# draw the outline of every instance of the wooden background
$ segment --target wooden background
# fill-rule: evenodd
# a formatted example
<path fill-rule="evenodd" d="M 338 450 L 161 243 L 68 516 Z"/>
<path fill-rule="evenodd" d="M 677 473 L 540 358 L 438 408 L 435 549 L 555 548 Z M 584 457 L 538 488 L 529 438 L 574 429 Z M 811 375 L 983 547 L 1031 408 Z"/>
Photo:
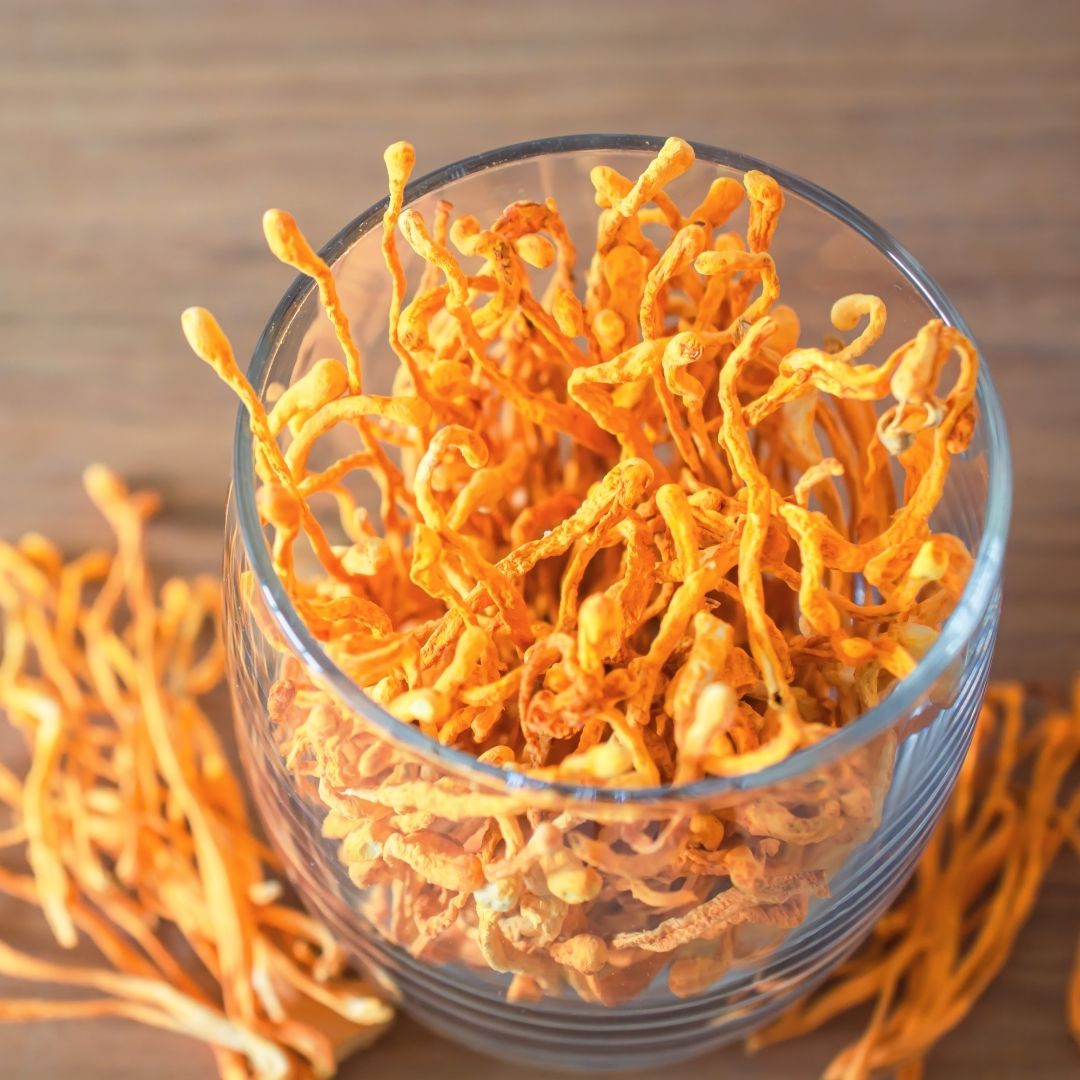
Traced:
<path fill-rule="evenodd" d="M 743 150 L 823 183 L 883 222 L 936 275 L 971 323 L 1004 398 L 1016 460 L 1016 498 L 997 674 L 1062 683 L 1080 661 L 1080 79 L 1080 6 L 1075 0 L 881 3 L 545 0 L 541 3 L 239 3 L 0 1 L 0 533 L 39 529 L 75 551 L 105 537 L 80 493 L 80 469 L 97 459 L 162 490 L 168 503 L 153 549 L 162 571 L 217 567 L 235 405 L 181 342 L 177 314 L 191 302 L 212 307 L 245 355 L 290 277 L 263 249 L 259 218 L 265 206 L 287 206 L 319 242 L 382 194 L 381 148 L 402 136 L 417 143 L 421 171 L 485 148 L 542 135 L 580 131 L 671 133 Z M 1059 865 L 1007 971 L 966 1022 L 931 1055 L 929 1077 L 1076 1077 L 1079 1060 L 1064 1031 L 1063 989 L 1080 919 L 1080 868 Z M 197 1045 L 118 1023 L 0 1029 L 0 1075 L 17 1080 L 208 1076 L 210 1059 Z M 540 1075 L 482 1060 L 402 1022 L 377 1048 L 345 1069 L 346 1078 L 424 1077 L 529 1080 Z M 813 1077 L 853 1028 L 844 1026 L 749 1060 L 736 1049 L 664 1074 L 671 1080 L 717 1074 L 762 1078 Z M 0 936 L 40 941 L 36 924 L 0 901 Z"/>

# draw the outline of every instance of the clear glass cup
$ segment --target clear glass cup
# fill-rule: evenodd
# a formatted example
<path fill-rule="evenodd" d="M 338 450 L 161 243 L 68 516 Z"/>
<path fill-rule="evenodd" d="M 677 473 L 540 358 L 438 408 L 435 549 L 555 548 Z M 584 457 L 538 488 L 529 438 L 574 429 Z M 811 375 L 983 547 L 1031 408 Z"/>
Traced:
<path fill-rule="evenodd" d="M 227 628 L 237 733 L 251 788 L 268 831 L 305 903 L 410 1014 L 446 1036 L 498 1057 L 551 1067 L 594 1070 L 640 1067 L 681 1059 L 745 1036 L 813 987 L 855 947 L 903 886 L 942 810 L 968 746 L 986 681 L 999 614 L 1000 582 L 1010 503 L 1009 452 L 999 402 L 984 365 L 978 383 L 979 421 L 971 447 L 955 459 L 932 527 L 958 535 L 977 556 L 959 603 L 920 665 L 881 704 L 823 742 L 759 773 L 668 788 L 614 790 L 547 783 L 497 768 L 437 743 L 391 716 L 337 670 L 302 621 L 276 578 L 255 505 L 252 440 L 243 415 L 237 425 L 225 562 Z M 403 858 L 391 859 L 392 873 L 370 871 L 380 841 L 367 830 L 347 831 L 363 819 L 363 803 L 331 816 L 316 763 L 285 759 L 284 749 L 299 706 L 274 696 L 283 677 L 346 718 L 358 749 L 439 791 L 439 805 L 427 807 L 421 824 L 461 849 L 500 817 L 517 821 L 534 837 L 546 822 L 558 821 L 576 862 L 594 867 L 589 899 L 559 897 L 549 850 L 520 872 L 553 901 L 519 905 L 520 878 L 480 883 L 440 933 L 439 890 Z M 932 315 L 967 332 L 955 308 L 917 262 L 884 231 L 837 197 L 795 176 L 739 154 L 697 144 L 698 164 L 670 190 L 692 204 L 713 178 L 761 168 L 783 185 L 787 203 L 773 247 L 786 301 L 800 313 L 807 341 L 827 332 L 831 301 L 849 292 L 875 292 L 890 308 L 884 351 L 909 338 Z M 513 200 L 555 195 L 570 230 L 585 245 L 596 225 L 588 171 L 601 163 L 635 176 L 663 140 L 639 136 L 587 135 L 542 140 L 501 149 L 446 167 L 410 185 L 406 201 L 430 218 L 437 199 L 489 221 Z M 368 390 L 387 392 L 396 362 L 384 342 L 389 288 L 379 249 L 382 201 L 347 226 L 321 252 L 333 268 L 365 358 Z M 760 851 L 764 840 L 795 881 L 750 911 L 727 909 L 706 867 L 674 877 L 669 864 L 712 820 Z M 258 343 L 248 374 L 258 393 L 296 379 L 321 355 L 340 355 L 310 280 L 298 279 L 284 296 Z M 636 895 L 659 886 L 677 890 L 689 881 L 711 905 L 705 931 L 673 946 L 669 939 L 620 949 L 611 928 L 647 930 L 665 916 Z M 499 968 L 530 969 L 531 945 L 568 930 L 588 937 L 589 957 L 552 968 L 537 960 L 531 982 Z M 406 248 L 406 269 L 414 282 L 420 267 Z"/>

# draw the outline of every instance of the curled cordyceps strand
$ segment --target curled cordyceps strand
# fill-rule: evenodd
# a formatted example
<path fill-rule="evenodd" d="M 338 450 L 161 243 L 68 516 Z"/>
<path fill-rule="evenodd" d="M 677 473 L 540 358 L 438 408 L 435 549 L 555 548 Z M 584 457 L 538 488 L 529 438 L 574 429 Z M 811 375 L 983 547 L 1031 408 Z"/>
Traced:
<path fill-rule="evenodd" d="M 661 363 L 664 382 L 670 395 L 679 399 L 684 408 L 692 446 L 684 446 L 685 433 L 681 425 L 667 417 L 674 441 L 684 461 L 691 467 L 695 474 L 705 480 L 711 479 L 721 490 L 730 491 L 730 473 L 719 456 L 715 438 L 709 431 L 704 412 L 705 400 L 705 389 L 701 381 L 689 372 L 689 366 L 709 361 L 718 351 L 730 343 L 725 334 L 722 341 L 716 340 L 707 348 L 704 336 L 696 332 L 682 332 L 670 338 L 664 350 Z M 700 461 L 701 465 L 695 469 L 694 461 Z"/>
<path fill-rule="evenodd" d="M 482 229 L 474 218 L 461 217 L 451 226 L 450 239 L 464 256 L 482 256 L 495 282 L 495 293 L 487 303 L 470 314 L 471 323 L 482 340 L 490 340 L 498 334 L 509 317 L 520 308 L 524 310 L 525 303 L 522 292 L 525 281 L 525 267 L 513 246 L 497 232 Z"/>
<path fill-rule="evenodd" d="M 833 305 L 831 317 L 836 329 L 851 330 L 863 317 L 867 319 L 866 326 L 851 342 L 832 351 L 816 348 L 793 348 L 782 357 L 777 378 L 764 394 L 746 407 L 744 415 L 748 426 L 756 427 L 784 404 L 797 399 L 816 389 L 842 401 L 874 401 L 883 397 L 893 373 L 909 350 L 921 347 L 922 340 L 933 324 L 923 328 L 917 338 L 898 349 L 881 366 L 854 365 L 850 362 L 865 354 L 880 338 L 885 329 L 886 307 L 880 298 L 867 294 L 853 294 L 842 298 Z"/>
<path fill-rule="evenodd" d="M 431 407 L 419 398 L 400 396 L 391 397 L 357 394 L 326 402 L 309 415 L 297 432 L 285 456 L 286 463 L 297 485 L 307 470 L 308 457 L 316 442 L 338 423 L 347 422 L 353 423 L 364 422 L 377 417 L 407 429 L 423 428 L 431 417 Z"/>
<path fill-rule="evenodd" d="M 529 238 L 544 240 L 539 234 L 545 232 L 554 240 L 556 251 L 556 273 L 552 283 L 554 289 L 569 290 L 573 289 L 576 252 L 571 238 L 554 199 L 549 197 L 544 203 L 524 201 L 512 203 L 494 223 L 492 229 L 517 245 L 520 254 L 520 242 Z"/>
<path fill-rule="evenodd" d="M 359 394 L 363 388 L 362 362 L 359 351 L 352 336 L 347 316 L 343 308 L 332 272 L 323 259 L 317 255 L 300 230 L 294 218 L 284 210 L 270 209 L 263 216 L 263 227 L 265 238 L 272 253 L 281 261 L 310 277 L 316 282 L 323 305 L 333 327 L 347 364 L 350 392 Z"/>
<path fill-rule="evenodd" d="M 944 418 L 945 408 L 934 392 L 942 369 L 953 347 L 953 334 L 940 320 L 934 320 L 924 328 L 911 347 L 902 354 L 890 380 L 890 390 L 897 404 L 881 415 L 878 424 L 878 437 L 887 450 L 895 456 L 910 448 L 921 431 L 938 425 Z"/>
<path fill-rule="evenodd" d="M 322 406 L 341 397 L 348 389 L 348 372 L 338 360 L 325 358 L 316 362 L 308 372 L 286 388 L 274 404 L 269 414 L 269 430 L 276 438 L 287 426 L 294 435 L 300 425 Z"/>
<path fill-rule="evenodd" d="M 774 262 L 769 254 L 728 250 L 714 250 L 700 253 L 695 259 L 694 265 L 699 272 L 707 276 L 724 275 L 725 279 L 735 272 L 752 273 L 761 277 L 762 293 L 747 309 L 732 313 L 738 321 L 751 324 L 767 313 L 780 295 L 779 280 Z"/>
<path fill-rule="evenodd" d="M 593 168 L 590 172 L 590 180 L 596 192 L 595 198 L 597 205 L 609 209 L 619 207 L 631 192 L 634 187 L 634 182 L 611 167 L 600 165 Z M 655 190 L 651 196 L 667 225 L 674 231 L 682 227 L 684 220 L 676 204 L 663 190 Z"/>
<path fill-rule="evenodd" d="M 567 383 L 568 393 L 598 427 L 615 435 L 626 453 L 645 460 L 656 473 L 664 471 L 640 417 L 631 406 L 620 404 L 616 390 L 650 378 L 659 366 L 663 350 L 663 342 L 652 340 L 643 342 L 605 363 L 579 368 L 572 372 Z"/>
<path fill-rule="evenodd" d="M 534 637 L 527 606 L 511 577 L 483 557 L 474 541 L 460 536 L 445 537 L 446 544 L 456 557 L 461 569 L 478 588 L 482 588 L 498 612 L 516 646 L 523 649 L 531 643 Z"/>
<path fill-rule="evenodd" d="M 275 432 L 260 398 L 237 365 L 231 344 L 212 314 L 202 307 L 190 307 L 181 314 L 181 327 L 186 339 L 193 352 L 213 369 L 218 376 L 237 396 L 248 413 L 250 427 L 257 446 L 256 464 L 264 478 L 292 488 L 289 471 L 275 437 Z"/>
<path fill-rule="evenodd" d="M 640 303 L 640 324 L 643 339 L 652 339 L 661 336 L 663 329 L 663 317 L 659 303 L 661 291 L 668 286 L 669 282 L 701 255 L 708 240 L 706 231 L 701 225 L 691 224 L 679 230 L 657 263 L 650 271 L 645 281 Z"/>
<path fill-rule="evenodd" d="M 749 922 L 768 922 L 770 907 L 780 905 L 807 889 L 817 896 L 827 895 L 823 874 L 812 873 L 806 875 L 794 874 L 784 881 L 777 880 L 759 899 L 735 889 L 726 890 L 685 914 L 667 919 L 653 930 L 622 933 L 615 936 L 612 944 L 617 949 L 636 948 L 654 952 L 671 952 L 681 945 L 701 938 L 714 936 L 723 929 Z"/>
<path fill-rule="evenodd" d="M 761 667 L 771 703 L 786 713 L 791 709 L 789 691 L 772 641 L 765 609 L 760 560 L 771 514 L 771 499 L 767 481 L 757 465 L 747 432 L 742 421 L 742 411 L 737 394 L 737 380 L 744 367 L 755 358 L 759 347 L 772 331 L 774 324 L 767 318 L 755 324 L 728 359 L 720 377 L 719 390 L 722 420 L 720 437 L 734 474 L 747 486 L 747 516 L 739 549 L 739 586 L 747 619 L 750 647 Z"/>
<path fill-rule="evenodd" d="M 799 592 L 800 605 L 803 616 L 814 631 L 828 636 L 840 630 L 840 615 L 824 584 L 826 564 L 822 551 L 820 521 L 815 515 L 801 507 L 782 504 L 777 509 L 792 531 L 799 547 L 801 562 Z"/>
<path fill-rule="evenodd" d="M 408 209 L 401 212 L 398 219 L 399 229 L 415 252 L 427 262 L 437 267 L 444 275 L 450 290 L 449 300 L 458 307 L 468 304 L 468 286 L 465 274 L 446 246 L 433 240 L 425 227 L 422 216 L 415 210 Z"/>
<path fill-rule="evenodd" d="M 885 304 L 879 297 L 869 294 L 851 294 L 841 298 L 834 303 L 830 315 L 833 326 L 838 330 L 847 331 L 853 330 L 863 318 L 867 318 L 867 324 L 854 339 L 831 355 L 834 362 L 849 362 L 865 354 L 881 337 L 884 331 L 887 315 Z"/>
<path fill-rule="evenodd" d="M 442 524 L 444 511 L 432 490 L 432 476 L 446 454 L 452 449 L 458 450 L 471 469 L 478 469 L 487 464 L 489 453 L 487 445 L 480 436 L 462 427 L 454 425 L 442 429 L 433 436 L 417 468 L 413 481 L 418 510 L 428 526 L 438 529 Z"/>
<path fill-rule="evenodd" d="M 488 467 L 478 467 L 458 492 L 447 512 L 444 522 L 449 530 L 456 532 L 464 528 L 473 514 L 497 506 L 510 496 L 522 479 L 527 465 L 527 453 L 522 446 L 512 446 L 502 462 Z"/>
<path fill-rule="evenodd" d="M 637 213 L 645 203 L 655 198 L 657 194 L 673 180 L 687 171 L 693 163 L 695 155 L 692 147 L 682 139 L 673 137 L 666 140 L 657 155 L 618 203 L 613 207 L 621 217 L 628 218 Z"/>
<path fill-rule="evenodd" d="M 415 163 L 415 150 L 408 142 L 397 142 L 388 147 L 384 154 L 389 186 L 389 201 L 383 216 L 382 253 L 391 281 L 391 294 L 388 317 L 389 343 L 408 373 L 408 377 L 417 395 L 431 405 L 436 405 L 436 400 L 430 392 L 425 375 L 413 354 L 403 342 L 400 333 L 401 311 L 406 288 L 406 276 L 397 250 L 396 237 L 397 221 L 402 209 L 405 188 Z M 360 384 L 354 384 L 352 392 L 359 392 Z"/>
<path fill-rule="evenodd" d="M 564 554 L 577 539 L 591 531 L 602 518 L 619 519 L 625 516 L 646 497 L 653 480 L 653 473 L 647 463 L 638 459 L 630 458 L 612 467 L 600 483 L 595 486 L 574 512 L 540 538 L 525 543 L 516 548 L 497 565 L 507 573 L 518 576 L 524 575 L 541 560 Z"/>
<path fill-rule="evenodd" d="M 724 682 L 734 635 L 730 625 L 700 611 L 694 618 L 694 642 L 687 662 L 680 670 L 677 682 L 672 684 L 673 697 L 671 709 L 674 721 L 674 738 L 678 753 L 675 783 L 688 783 L 703 776 L 706 759 L 718 752 L 717 744 L 730 730 L 735 720 L 737 697 L 733 688 Z"/>
<path fill-rule="evenodd" d="M 667 140 L 637 180 L 625 188 L 626 180 L 612 170 L 601 167 L 593 173 L 592 180 L 597 189 L 597 201 L 602 205 L 610 204 L 610 208 L 603 211 L 599 220 L 595 255 L 590 266 L 585 309 L 593 314 L 602 303 L 603 291 L 599 270 L 605 254 L 620 240 L 638 248 L 652 265 L 660 254 L 641 232 L 641 209 L 651 200 L 670 209 L 669 224 L 676 229 L 683 223 L 677 210 L 661 190 L 671 181 L 689 169 L 694 159 L 693 149 L 681 139 L 673 138 Z"/>
<path fill-rule="evenodd" d="M 932 512 L 942 495 L 952 453 L 950 442 L 957 427 L 965 423 L 974 400 L 978 361 L 974 347 L 963 335 L 951 328 L 944 328 L 949 349 L 955 350 L 959 357 L 960 368 L 954 385 L 944 399 L 942 417 L 934 427 L 930 461 L 906 503 L 896 514 L 887 529 L 876 538 L 862 546 L 870 558 L 891 547 L 917 535 L 925 528 Z"/>
<path fill-rule="evenodd" d="M 182 316 L 182 328 L 192 350 L 215 370 L 219 376 L 236 394 L 247 411 L 256 446 L 255 463 L 264 462 L 268 481 L 272 480 L 286 490 L 295 500 L 299 521 L 323 567 L 338 580 L 349 581 L 351 577 L 332 548 L 321 526 L 300 494 L 290 469 L 271 429 L 270 422 L 262 402 L 236 363 L 231 346 L 214 317 L 205 309 L 194 307 L 185 310 Z"/>

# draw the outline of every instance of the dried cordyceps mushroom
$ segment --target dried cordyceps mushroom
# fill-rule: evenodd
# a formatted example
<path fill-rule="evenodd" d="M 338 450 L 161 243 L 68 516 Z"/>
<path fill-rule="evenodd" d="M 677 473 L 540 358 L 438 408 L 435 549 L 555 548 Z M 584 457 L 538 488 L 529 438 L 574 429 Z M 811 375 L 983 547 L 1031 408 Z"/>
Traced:
<path fill-rule="evenodd" d="M 129 494 L 115 475 L 98 466 L 86 471 L 87 492 L 117 534 L 118 552 L 92 551 L 67 563 L 49 541 L 32 534 L 17 544 L 0 543 L 0 701 L 8 724 L 23 734 L 31 756 L 23 777 L 0 765 L 0 848 L 22 855 L 28 873 L 0 866 L 0 895 L 40 906 L 59 944 L 70 948 L 85 934 L 104 961 L 93 966 L 47 961 L 0 940 L 0 974 L 15 979 L 94 992 L 89 1000 L 8 997 L 0 1002 L 0 1022 L 119 1016 L 198 1038 L 212 1046 L 220 1074 L 227 1080 L 293 1080 L 331 1075 L 340 1056 L 373 1040 L 387 1025 L 393 1012 L 365 983 L 346 973 L 344 955 L 322 926 L 282 899 L 275 858 L 253 834 L 240 785 L 198 700 L 220 682 L 223 670 L 220 583 L 212 578 L 171 579 L 154 593 L 144 559 L 143 530 L 157 500 L 148 491 Z"/>
<path fill-rule="evenodd" d="M 963 1019 L 1004 964 L 1035 903 L 1041 883 L 1059 848 L 1070 843 L 1080 854 L 1080 789 L 1066 795 L 1071 770 L 1080 762 L 1080 681 L 1076 682 L 1070 709 L 1048 710 L 1033 723 L 1024 724 L 1024 692 L 1018 684 L 991 684 L 976 729 L 975 737 L 950 802 L 906 891 L 879 923 L 856 955 L 834 972 L 826 986 L 798 1004 L 769 1027 L 750 1038 L 753 1049 L 811 1032 L 838 1014 L 870 1002 L 875 1006 L 863 1036 L 835 1057 L 824 1073 L 825 1080 L 867 1080 L 876 1070 L 891 1069 L 906 1080 L 922 1076 L 924 1057 L 933 1045 Z M 1080 1045 L 1080 961 L 1071 976 L 1067 1009 L 1071 1031 Z"/>
<path fill-rule="evenodd" d="M 490 227 L 441 203 L 431 228 L 403 199 L 415 153 L 404 142 L 390 147 L 382 249 L 393 286 L 387 339 L 400 364 L 392 397 L 364 393 L 361 362 L 331 276 L 287 213 L 268 211 L 264 223 L 272 252 L 315 280 L 345 361 L 322 357 L 266 411 L 209 312 L 189 308 L 182 321 L 190 345 L 242 398 L 255 439 L 259 506 L 280 580 L 327 655 L 381 706 L 437 741 L 539 779 L 629 788 L 750 774 L 814 744 L 880 701 L 929 648 L 963 588 L 972 560 L 961 542 L 929 527 L 953 455 L 967 447 L 973 428 L 977 354 L 962 334 L 936 319 L 878 364 L 861 362 L 884 332 L 885 303 L 860 293 L 836 301 L 832 325 L 855 336 L 820 348 L 800 345 L 796 312 L 779 305 L 780 275 L 769 250 L 784 204 L 780 186 L 763 172 L 717 181 L 688 217 L 662 189 L 694 163 L 690 145 L 671 138 L 636 181 L 605 167 L 591 173 L 600 220 L 579 298 L 575 250 L 554 200 L 513 203 Z M 666 964 L 672 992 L 698 993 L 784 928 L 798 925 L 845 856 L 877 826 L 896 745 L 887 735 L 791 784 L 728 805 L 660 813 L 611 802 L 572 812 L 442 775 L 387 743 L 376 727 L 344 709 L 286 653 L 268 707 L 279 747 L 299 788 L 320 807 L 369 918 L 388 939 L 416 954 L 512 973 L 511 994 L 574 992 L 610 1004 L 645 988 Z M 340 424 L 355 429 L 361 448 L 317 469 L 309 464 L 320 440 Z M 349 488 L 357 473 L 373 478 L 381 495 L 377 524 Z M 402 238 L 427 267 L 411 300 L 398 248 Z M 749 207 L 745 236 L 723 229 L 744 197 Z M 549 285 L 536 296 L 530 268 L 555 266 Z M 336 516 L 315 515 L 312 498 L 333 495 Z M 278 641 L 249 586 L 254 618 Z"/>
<path fill-rule="evenodd" d="M 780 283 L 768 250 L 783 199 L 769 177 L 747 174 L 747 237 L 718 232 L 744 196 L 737 182 L 719 179 L 687 219 L 661 188 L 693 161 L 688 146 L 673 139 L 636 183 L 607 168 L 592 173 L 601 218 L 583 303 L 574 293 L 575 250 L 553 201 L 511 205 L 489 231 L 440 202 L 431 230 L 401 203 L 413 150 L 399 143 L 386 153 L 392 188 L 382 246 L 394 281 L 389 342 L 402 363 L 394 398 L 364 395 L 362 366 L 331 274 L 284 213 L 267 214 L 266 233 L 275 254 L 316 279 L 347 363 L 322 358 L 265 413 L 212 319 L 197 310 L 184 316 L 189 339 L 245 400 L 257 438 L 258 500 L 281 578 L 314 634 L 371 695 L 434 738 L 535 778 L 623 788 L 751 772 L 823 737 L 872 705 L 919 659 L 960 592 L 970 560 L 959 541 L 927 528 L 951 455 L 971 438 L 975 354 L 957 333 L 933 321 L 879 366 L 853 363 L 880 338 L 886 311 L 877 297 L 847 296 L 832 311 L 837 330 L 867 326 L 849 343 L 799 349 L 798 319 L 776 303 Z M 282 901 L 273 857 L 252 834 L 238 784 L 198 701 L 222 676 L 218 583 L 174 579 L 152 592 L 141 537 L 156 500 L 93 468 L 86 487 L 118 534 L 118 555 L 96 550 L 69 562 L 37 534 L 0 547 L 0 705 L 31 751 L 24 776 L 0 764 L 0 849 L 24 860 L 26 873 L 0 866 L 0 894 L 39 907 L 62 947 L 88 937 L 105 959 L 98 967 L 48 961 L 0 941 L 0 973 L 19 980 L 91 990 L 92 999 L 10 998 L 0 1002 L 0 1022 L 120 1016 L 206 1040 L 223 1078 L 331 1076 L 341 1054 L 376 1037 L 390 1009 L 346 971 L 340 949 L 320 925 Z M 673 995 L 694 996 L 806 917 L 809 900 L 878 820 L 895 749 L 887 737 L 793 784 L 725 806 L 663 814 L 608 802 L 579 811 L 439 777 L 343 710 L 286 654 L 266 706 L 297 787 L 313 797 L 378 930 L 430 961 L 474 964 L 512 975 L 506 994 L 519 1002 L 567 988 L 609 1006 L 641 992 L 661 974 Z M 882 1066 L 916 1078 L 928 1047 L 958 1022 L 1004 963 L 1054 852 L 1068 842 L 1080 853 L 1080 793 L 1063 794 L 1080 749 L 1080 700 L 1022 730 L 1022 696 L 1012 687 L 992 688 L 955 794 L 910 887 L 855 958 L 753 1042 L 761 1046 L 814 1028 L 850 1006 L 877 1001 L 866 1035 L 831 1063 L 827 1076 L 858 1080 Z M 315 443 L 338 423 L 355 427 L 364 448 L 316 471 L 307 466 Z M 409 305 L 394 232 L 397 225 L 428 265 Z M 346 483 L 361 469 L 376 477 L 383 496 L 378 530 Z M 308 503 L 323 492 L 335 498 L 343 544 Z M 298 574 L 294 548 L 303 535 L 323 570 L 310 580 Z M 1080 961 L 1069 984 L 1067 1020 L 1080 1043 Z M 556 269 L 544 298 L 531 295 L 526 266 Z M 960 356 L 960 376 L 945 395 L 936 388 L 950 352 Z M 906 479 L 899 513 L 888 458 L 898 456 Z M 484 263 L 467 276 L 447 244 Z M 645 237 L 659 223 L 673 234 L 663 251 Z M 896 400 L 878 419 L 873 401 Z"/>

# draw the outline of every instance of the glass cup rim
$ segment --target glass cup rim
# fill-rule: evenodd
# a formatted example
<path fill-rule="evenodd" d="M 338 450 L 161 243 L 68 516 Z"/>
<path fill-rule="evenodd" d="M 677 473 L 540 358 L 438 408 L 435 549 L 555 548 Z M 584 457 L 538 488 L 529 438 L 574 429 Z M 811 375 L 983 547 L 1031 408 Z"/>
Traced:
<path fill-rule="evenodd" d="M 242 541 L 268 612 L 298 658 L 352 710 L 385 732 L 391 740 L 459 774 L 507 791 L 542 793 L 572 802 L 641 803 L 694 802 L 761 789 L 796 777 L 862 745 L 914 711 L 921 697 L 947 669 L 976 629 L 991 602 L 1000 579 L 1009 524 L 1012 494 L 1010 449 L 1000 401 L 984 361 L 979 364 L 976 399 L 987 443 L 988 475 L 984 525 L 972 570 L 963 592 L 933 645 L 906 678 L 898 682 L 883 701 L 818 743 L 761 770 L 737 776 L 709 778 L 678 786 L 610 787 L 543 780 L 482 762 L 464 751 L 441 745 L 414 726 L 397 719 L 367 695 L 330 659 L 304 623 L 274 571 L 255 503 L 253 440 L 243 406 L 238 407 L 232 466 L 233 497 Z M 968 327 L 939 284 L 906 249 L 884 229 L 846 201 L 814 183 L 748 155 L 689 140 L 699 159 L 743 172 L 755 169 L 768 173 L 783 187 L 859 234 L 891 262 L 937 316 L 974 340 Z M 600 133 L 549 137 L 513 144 L 470 156 L 424 175 L 406 187 L 405 206 L 464 178 L 505 165 L 558 154 L 604 151 L 657 152 L 665 137 Z M 279 340 L 316 286 L 311 279 L 299 275 L 282 297 L 257 342 L 246 374 L 254 387 L 261 387 Z M 319 253 L 331 265 L 380 223 L 388 201 L 385 196 L 340 230 Z"/>

